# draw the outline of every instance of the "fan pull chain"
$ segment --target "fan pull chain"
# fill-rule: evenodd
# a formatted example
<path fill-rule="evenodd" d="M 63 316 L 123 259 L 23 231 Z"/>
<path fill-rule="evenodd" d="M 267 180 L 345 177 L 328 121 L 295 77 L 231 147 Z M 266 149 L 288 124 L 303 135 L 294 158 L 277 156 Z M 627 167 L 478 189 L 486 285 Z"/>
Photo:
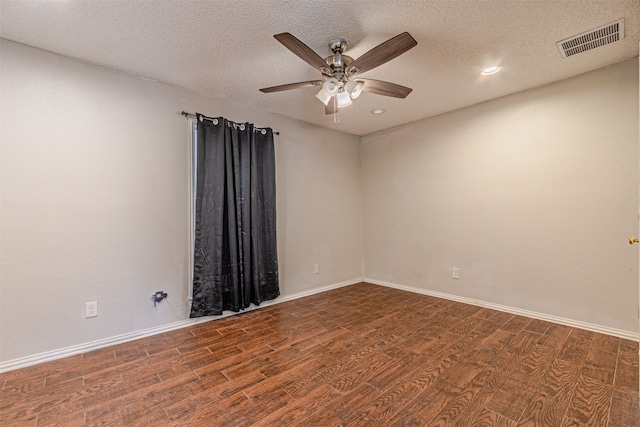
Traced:
<path fill-rule="evenodd" d="M 333 97 L 334 106 L 333 111 L 333 125 L 336 126 L 339 124 L 338 108 L 337 103 L 337 95 Z"/>

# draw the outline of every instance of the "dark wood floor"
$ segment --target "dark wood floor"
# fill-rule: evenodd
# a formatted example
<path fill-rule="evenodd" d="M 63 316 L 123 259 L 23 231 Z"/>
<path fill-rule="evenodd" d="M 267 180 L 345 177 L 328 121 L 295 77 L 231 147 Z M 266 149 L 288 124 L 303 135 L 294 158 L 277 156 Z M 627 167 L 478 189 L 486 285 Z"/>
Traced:
<path fill-rule="evenodd" d="M 358 284 L 297 300 L 48 363 L 0 374 L 0 426 L 108 426 L 115 425 L 158 426 L 168 424 L 182 426 L 529 426 L 640 426 L 638 387 L 638 343 L 619 338 L 455 302 L 367 284 Z"/>

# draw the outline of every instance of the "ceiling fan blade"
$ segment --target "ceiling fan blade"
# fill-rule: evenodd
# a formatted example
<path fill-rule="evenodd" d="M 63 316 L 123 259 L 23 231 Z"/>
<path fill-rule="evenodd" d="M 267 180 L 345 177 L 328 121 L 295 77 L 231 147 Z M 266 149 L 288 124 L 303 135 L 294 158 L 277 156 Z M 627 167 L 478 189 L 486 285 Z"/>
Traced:
<path fill-rule="evenodd" d="M 325 113 L 328 115 L 337 112 L 337 105 L 336 98 L 334 95 L 329 101 L 325 107 Z"/>
<path fill-rule="evenodd" d="M 359 78 L 355 80 L 363 83 L 362 90 L 372 93 L 385 96 L 400 98 L 405 98 L 412 90 L 411 88 L 388 82 L 370 79 L 363 79 Z"/>
<path fill-rule="evenodd" d="M 293 53 L 315 68 L 320 69 L 328 69 L 329 67 L 322 57 L 321 57 L 304 43 L 289 33 L 282 33 L 274 35 L 276 39 Z"/>
<path fill-rule="evenodd" d="M 407 51 L 417 45 L 416 41 L 407 31 L 375 47 L 364 54 L 351 63 L 348 70 L 351 74 L 358 73 L 363 73 L 385 63 Z"/>
<path fill-rule="evenodd" d="M 315 80 L 313 81 L 299 82 L 270 87 L 259 89 L 262 93 L 269 93 L 301 88 L 305 87 L 318 86 L 324 83 L 320 80 Z"/>

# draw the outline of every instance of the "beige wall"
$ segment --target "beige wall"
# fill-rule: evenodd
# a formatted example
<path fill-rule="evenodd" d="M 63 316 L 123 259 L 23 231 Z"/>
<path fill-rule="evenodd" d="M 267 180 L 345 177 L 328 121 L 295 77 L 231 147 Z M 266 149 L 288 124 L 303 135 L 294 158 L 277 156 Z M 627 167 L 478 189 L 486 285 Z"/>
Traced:
<path fill-rule="evenodd" d="M 362 266 L 360 138 L 201 96 L 170 86 L 133 77 L 3 40 L 1 46 L 1 190 L 0 363 L 185 320 L 187 311 L 188 156 L 186 119 L 178 113 L 183 110 L 270 126 L 281 133 L 276 137 L 278 237 L 282 297 L 361 279 Z M 98 300 L 98 318 L 84 319 L 84 303 Z M 168 300 L 154 309 L 150 296 L 156 289 L 168 292 Z M 320 264 L 320 274 L 313 274 L 314 263 Z"/>
<path fill-rule="evenodd" d="M 638 329 L 638 248 L 629 246 L 627 239 L 638 231 L 638 63 L 635 59 L 550 85 L 362 138 L 363 170 L 365 278 L 381 283 L 410 287 L 420 291 L 432 291 L 635 333 Z M 451 279 L 453 267 L 459 268 L 460 280 Z"/>

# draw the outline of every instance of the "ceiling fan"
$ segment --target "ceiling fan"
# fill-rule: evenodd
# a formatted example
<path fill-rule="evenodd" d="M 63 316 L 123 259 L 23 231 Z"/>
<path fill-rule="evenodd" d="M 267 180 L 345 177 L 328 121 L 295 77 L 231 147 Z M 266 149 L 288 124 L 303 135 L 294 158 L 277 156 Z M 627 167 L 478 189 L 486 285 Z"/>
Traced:
<path fill-rule="evenodd" d="M 343 54 L 347 47 L 346 41 L 340 38 L 329 41 L 329 47 L 333 54 L 324 59 L 305 44 L 289 33 L 275 34 L 274 38 L 299 57 L 322 73 L 323 80 L 316 80 L 293 83 L 259 89 L 264 93 L 269 93 L 314 86 L 322 86 L 316 96 L 325 106 L 326 115 L 336 113 L 338 109 L 347 106 L 364 91 L 380 95 L 401 98 L 405 98 L 413 89 L 389 82 L 356 77 L 356 75 L 366 72 L 391 60 L 417 45 L 416 41 L 408 32 L 404 32 L 373 48 L 355 60 L 348 56 Z"/>

